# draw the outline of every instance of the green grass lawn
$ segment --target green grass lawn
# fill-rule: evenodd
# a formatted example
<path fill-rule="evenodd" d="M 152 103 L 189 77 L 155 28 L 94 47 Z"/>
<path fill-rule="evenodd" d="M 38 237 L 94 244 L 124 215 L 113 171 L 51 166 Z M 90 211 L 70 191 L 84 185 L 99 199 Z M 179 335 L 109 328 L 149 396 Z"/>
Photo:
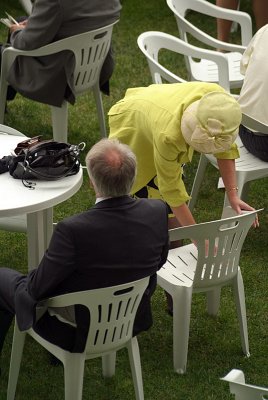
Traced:
<path fill-rule="evenodd" d="M 183 377 L 174 373 L 172 365 L 172 318 L 165 313 L 165 298 L 161 289 L 157 289 L 153 299 L 154 325 L 150 331 L 139 336 L 145 396 L 147 400 L 163 399 L 190 400 L 202 399 L 207 400 L 226 400 L 231 398 L 227 384 L 218 380 L 233 368 L 244 369 L 247 380 L 252 383 L 268 386 L 268 300 L 267 296 L 268 266 L 268 221 L 267 210 L 260 214 L 260 228 L 251 230 L 246 240 L 241 257 L 241 267 L 245 285 L 251 358 L 244 358 L 241 348 L 238 325 L 231 290 L 223 289 L 220 312 L 217 318 L 207 317 L 205 310 L 205 299 L 203 295 L 195 295 L 193 299 L 187 373 Z M 120 22 L 115 26 L 113 40 L 117 64 L 111 83 L 111 96 L 103 99 L 106 113 L 115 102 L 121 98 L 128 87 L 142 86 L 150 84 L 151 80 L 146 61 L 137 46 L 136 41 L 139 34 L 148 30 L 158 30 L 177 35 L 176 23 L 164 0 L 122 0 L 123 8 Z M 31 340 L 27 340 L 19 380 L 16 399 L 25 400 L 56 400 L 64 398 L 63 370 L 61 366 L 57 367 L 50 366 L 47 353 Z M 124 350 L 118 353 L 116 374 L 114 378 L 104 380 L 101 375 L 101 360 L 87 361 L 84 383 L 84 398 L 102 400 L 122 400 L 135 398 L 127 355 Z M 8 112 L 4 122 L 30 136 L 42 134 L 46 137 L 51 137 L 52 132 L 49 107 L 17 96 L 15 101 L 8 105 Z M 100 137 L 93 97 L 90 93 L 78 99 L 76 105 L 69 108 L 69 141 L 74 144 L 85 140 L 88 150 Z M 223 197 L 223 192 L 216 189 L 218 173 L 213 167 L 209 166 L 199 196 L 194 214 L 198 222 L 220 218 Z M 1 248 L 0 265 L 14 268 L 27 273 L 27 258 L 26 239 L 24 234 L 0 232 L 0 244 Z M 94 199 L 85 174 L 83 187 L 74 197 L 55 208 L 55 221 L 59 220 L 67 216 L 87 209 L 93 204 Z M 256 208 L 267 207 L 268 191 L 268 178 L 251 183 L 248 202 Z M 1 361 L 2 373 L 0 380 L 0 400 L 6 399 L 6 392 L 12 337 L 10 330 L 3 352 Z M 23 14 L 16 0 L 1 0 L 0 9 L 0 17 L 7 11 L 15 17 Z M 199 157 L 195 156 L 193 162 L 186 169 L 187 185 L 190 189 L 195 173 Z M 4 42 L 6 35 L 6 27 L 0 26 L 0 40 Z M 202 19 L 200 23 L 215 31 L 215 26 Z M 183 61 L 180 59 L 174 67 L 184 71 Z M 248 0 L 244 6 L 246 11 L 250 9 Z M 0 188 L 0 193 L 4 196 L 4 188 Z"/>

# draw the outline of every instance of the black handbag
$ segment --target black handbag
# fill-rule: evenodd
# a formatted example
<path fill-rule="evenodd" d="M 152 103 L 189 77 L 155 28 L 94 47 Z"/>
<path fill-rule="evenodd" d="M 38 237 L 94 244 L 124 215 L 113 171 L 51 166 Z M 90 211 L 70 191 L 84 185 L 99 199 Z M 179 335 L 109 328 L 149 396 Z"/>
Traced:
<path fill-rule="evenodd" d="M 9 171 L 13 178 L 22 180 L 25 186 L 32 188 L 34 184 L 28 180 L 53 180 L 60 179 L 64 177 L 76 174 L 79 170 L 80 166 L 80 153 L 85 147 L 85 143 L 83 142 L 78 145 L 72 145 L 67 143 L 59 142 L 52 140 L 41 140 L 40 137 L 35 137 L 19 143 L 14 151 L 17 156 L 14 156 L 9 162 Z"/>

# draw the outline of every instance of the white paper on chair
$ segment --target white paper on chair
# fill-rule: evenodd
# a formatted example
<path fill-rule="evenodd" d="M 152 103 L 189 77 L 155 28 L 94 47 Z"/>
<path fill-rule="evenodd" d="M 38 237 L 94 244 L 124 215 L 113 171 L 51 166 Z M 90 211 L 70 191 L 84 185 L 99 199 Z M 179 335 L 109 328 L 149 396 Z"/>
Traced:
<path fill-rule="evenodd" d="M 10 15 L 6 12 L 5 13 L 7 16 L 7 18 L 1 18 L 0 21 L 1 22 L 9 28 L 11 27 L 9 26 L 16 24 L 14 25 L 19 25 L 19 23 Z"/>

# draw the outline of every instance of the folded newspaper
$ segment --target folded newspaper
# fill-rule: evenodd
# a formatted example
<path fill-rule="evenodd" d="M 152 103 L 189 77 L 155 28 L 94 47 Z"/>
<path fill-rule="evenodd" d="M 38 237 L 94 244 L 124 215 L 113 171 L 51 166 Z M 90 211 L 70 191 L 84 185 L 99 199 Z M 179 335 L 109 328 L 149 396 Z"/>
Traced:
<path fill-rule="evenodd" d="M 11 27 L 9 26 L 16 24 L 14 25 L 19 25 L 19 23 L 10 15 L 6 12 L 5 13 L 7 16 L 7 18 L 0 18 L 0 22 L 1 22 L 9 28 Z"/>

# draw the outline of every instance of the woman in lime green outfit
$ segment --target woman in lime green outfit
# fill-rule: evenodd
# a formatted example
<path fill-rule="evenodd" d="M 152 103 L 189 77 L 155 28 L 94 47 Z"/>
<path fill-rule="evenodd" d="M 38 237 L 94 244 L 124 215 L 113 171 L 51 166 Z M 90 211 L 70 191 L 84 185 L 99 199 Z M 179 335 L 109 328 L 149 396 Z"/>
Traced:
<path fill-rule="evenodd" d="M 138 88 L 128 89 L 124 98 L 115 104 L 109 112 L 110 138 L 116 138 L 130 146 L 136 155 L 138 168 L 136 180 L 132 190 L 132 194 L 141 193 L 145 187 L 152 187 L 150 197 L 158 197 L 158 191 L 163 199 L 170 207 L 175 218 L 170 218 L 170 227 L 181 225 L 190 225 L 196 223 L 187 205 L 189 197 L 183 182 L 183 164 L 190 162 L 194 151 L 215 154 L 231 206 L 238 214 L 243 210 L 250 210 L 254 209 L 241 200 L 237 195 L 235 167 L 235 159 L 240 156 L 235 141 L 241 120 L 241 110 L 236 100 L 217 84 L 196 82 L 187 83 L 154 85 Z"/>

